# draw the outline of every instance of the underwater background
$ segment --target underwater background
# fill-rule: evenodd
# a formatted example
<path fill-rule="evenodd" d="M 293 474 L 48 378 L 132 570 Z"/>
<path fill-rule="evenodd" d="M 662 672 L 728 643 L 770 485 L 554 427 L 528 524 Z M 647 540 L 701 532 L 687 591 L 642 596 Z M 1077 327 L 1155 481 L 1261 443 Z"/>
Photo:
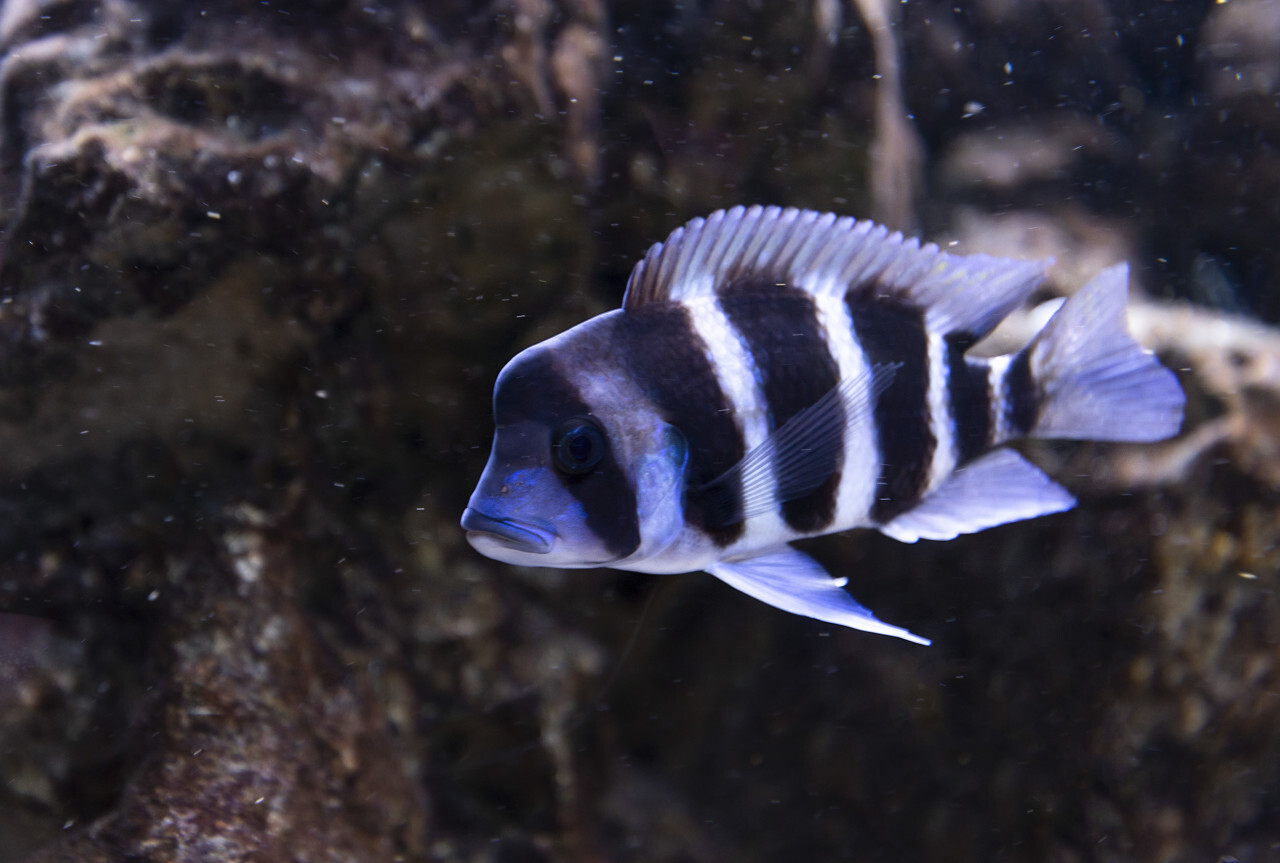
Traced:
<path fill-rule="evenodd" d="M 1233 861 L 1280 860 L 1280 0 L 1053 0 L 748 2 L 299 0 L 3 0 L 0 24 L 0 863 L 71 861 Z M 505 567 L 471 551 L 457 522 L 490 448 L 492 380 L 515 351 L 619 304 L 630 266 L 677 225 L 720 207 L 760 202 L 872 217 L 952 249 L 1057 260 L 1040 300 L 1070 293 L 1111 262 L 1132 264 L 1134 333 L 1179 374 L 1190 400 L 1182 437 L 1159 445 L 1034 445 L 1026 451 L 1081 499 L 1073 512 L 910 547 L 864 531 L 801 544 L 881 616 L 934 640 L 929 649 L 782 614 L 700 574 L 665 576 Z M 1029 315 L 1006 338 L 1028 337 Z"/>

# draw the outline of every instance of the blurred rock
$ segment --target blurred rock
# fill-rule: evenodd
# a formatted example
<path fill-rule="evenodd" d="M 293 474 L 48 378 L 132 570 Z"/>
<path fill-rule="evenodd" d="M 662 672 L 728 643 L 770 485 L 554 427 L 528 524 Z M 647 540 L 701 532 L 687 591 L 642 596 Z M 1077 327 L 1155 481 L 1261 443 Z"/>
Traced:
<path fill-rule="evenodd" d="M 1222 5 L 1207 17 L 1199 49 L 1206 76 L 1205 89 L 1214 100 L 1225 100 L 1241 96 L 1273 97 L 1280 89 L 1280 4 L 1274 0 L 1241 0 Z"/>
<path fill-rule="evenodd" d="M 426 807 L 414 759 L 405 759 L 397 727 L 386 711 L 396 709 L 394 690 L 377 692 L 387 681 L 375 666 L 354 677 L 323 632 L 310 621 L 300 600 L 310 578 L 308 561 L 296 555 L 305 546 L 285 530 L 262 524 L 262 515 L 245 508 L 214 541 L 168 560 L 170 588 L 180 596 L 168 603 L 171 610 L 167 693 L 121 806 L 30 859 L 34 861 L 118 861 L 122 853 L 176 861 L 327 859 L 391 860 L 425 855 Z"/>
<path fill-rule="evenodd" d="M 1007 125 L 966 133 L 956 141 L 939 166 L 942 182 L 953 186 L 1007 191 L 1053 182 L 1069 181 L 1087 160 L 1112 156 L 1115 144 L 1108 132 L 1088 116 L 1067 114 L 1059 111 L 1039 122 L 1033 120 L 1025 127 Z"/>

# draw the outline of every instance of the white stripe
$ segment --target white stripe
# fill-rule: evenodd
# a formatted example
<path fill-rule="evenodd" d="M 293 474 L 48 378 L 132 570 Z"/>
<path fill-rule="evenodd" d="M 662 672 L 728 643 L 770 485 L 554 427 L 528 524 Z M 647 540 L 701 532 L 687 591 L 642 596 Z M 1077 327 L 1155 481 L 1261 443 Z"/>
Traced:
<path fill-rule="evenodd" d="M 947 358 L 947 348 L 944 337 L 929 330 L 927 334 L 928 362 L 928 391 L 926 402 L 929 426 L 935 441 L 935 445 L 925 490 L 926 495 L 938 487 L 954 472 L 956 465 L 954 419 L 951 414 L 948 383 Z"/>
<path fill-rule="evenodd" d="M 992 395 L 990 408 L 994 440 L 995 446 L 1013 437 L 1005 408 L 1006 402 L 1005 391 L 1006 393 L 1005 379 L 1008 368 L 1016 355 L 1008 354 L 987 359 L 988 371 L 988 382 Z"/>
<path fill-rule="evenodd" d="M 768 434 L 767 418 L 763 403 L 763 397 L 755 379 L 753 362 L 742 341 L 717 302 L 708 296 L 685 302 L 694 328 L 706 347 L 708 360 L 717 377 L 717 381 L 741 426 L 748 451 L 762 443 Z"/>
<path fill-rule="evenodd" d="M 706 346 L 708 359 L 717 377 L 717 381 L 741 428 L 747 453 L 761 445 L 769 435 L 767 403 L 755 373 L 755 363 L 746 345 L 715 298 L 703 294 L 685 303 L 695 330 Z M 788 528 L 780 514 L 780 508 L 775 507 L 773 512 L 749 519 L 742 537 L 723 552 L 725 556 L 778 544 L 796 538 L 797 534 Z"/>
<path fill-rule="evenodd" d="M 873 406 L 869 404 L 870 392 L 866 389 L 846 402 L 846 416 L 857 416 L 860 421 L 846 423 L 844 457 L 835 518 L 827 533 L 870 524 L 869 513 L 874 501 L 880 470 L 879 448 L 876 439 Z M 818 321 L 829 351 L 834 359 L 842 382 L 860 377 L 870 381 L 867 359 L 854 335 L 853 322 L 842 297 L 826 292 L 814 296 Z"/>

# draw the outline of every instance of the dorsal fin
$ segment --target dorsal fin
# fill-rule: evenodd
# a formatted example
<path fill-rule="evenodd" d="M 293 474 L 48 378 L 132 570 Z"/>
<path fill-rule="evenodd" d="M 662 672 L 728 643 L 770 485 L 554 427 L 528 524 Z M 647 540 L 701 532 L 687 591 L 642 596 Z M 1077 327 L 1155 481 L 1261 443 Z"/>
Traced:
<path fill-rule="evenodd" d="M 1050 261 L 1026 261 L 981 255 L 955 256 L 874 223 L 810 210 L 753 206 L 718 211 L 703 219 L 697 217 L 654 246 L 632 270 L 622 308 L 630 311 L 655 303 L 676 302 L 717 294 L 729 285 L 744 282 L 787 284 L 817 295 L 853 295 L 870 301 L 887 300 L 908 304 L 925 312 L 927 327 L 942 334 L 965 333 L 979 339 L 1025 301 L 1043 279 Z"/>

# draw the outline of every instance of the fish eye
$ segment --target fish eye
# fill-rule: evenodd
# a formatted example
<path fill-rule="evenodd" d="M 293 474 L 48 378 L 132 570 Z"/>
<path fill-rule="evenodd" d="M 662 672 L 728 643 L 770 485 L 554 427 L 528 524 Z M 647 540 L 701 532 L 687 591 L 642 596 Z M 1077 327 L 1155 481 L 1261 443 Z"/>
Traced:
<path fill-rule="evenodd" d="M 554 463 L 559 470 L 570 475 L 582 475 L 591 471 L 602 459 L 606 450 L 606 440 L 602 429 L 594 420 L 584 417 L 576 417 L 561 424 L 553 437 L 552 451 Z"/>

